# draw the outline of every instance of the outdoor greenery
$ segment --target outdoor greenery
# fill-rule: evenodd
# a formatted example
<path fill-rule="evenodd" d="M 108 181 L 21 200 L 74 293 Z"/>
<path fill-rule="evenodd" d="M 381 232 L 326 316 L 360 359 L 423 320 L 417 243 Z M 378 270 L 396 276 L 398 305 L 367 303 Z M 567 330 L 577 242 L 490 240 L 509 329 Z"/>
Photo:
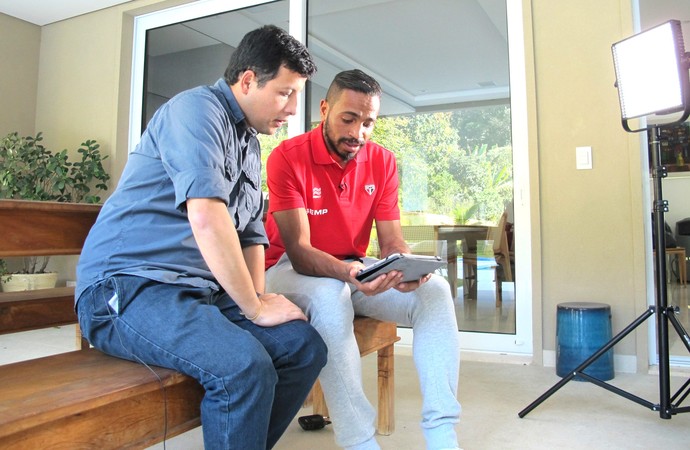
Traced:
<path fill-rule="evenodd" d="M 100 145 L 94 140 L 88 140 L 82 143 L 77 151 L 80 157 L 76 162 L 70 162 L 67 149 L 54 153 L 42 144 L 43 136 L 40 132 L 34 137 L 30 136 L 22 137 L 16 132 L 12 132 L 0 140 L 0 199 L 16 199 L 42 201 L 97 203 L 101 202 L 100 191 L 108 189 L 107 183 L 110 177 L 101 163 L 109 157 L 100 154 Z M 21 268 L 14 273 L 44 273 L 49 259 L 48 257 L 25 257 Z M 0 260 L 0 280 L 6 281 L 9 272 L 5 260 Z"/>
<path fill-rule="evenodd" d="M 507 203 L 512 202 L 512 154 L 510 124 L 510 108 L 506 105 L 492 106 L 451 111 L 386 117 L 379 117 L 371 140 L 395 152 L 397 160 L 401 187 L 399 200 L 403 216 L 403 224 L 490 222 L 496 222 L 504 210 Z M 283 127 L 276 136 L 261 136 L 263 167 L 264 192 L 266 190 L 265 162 L 271 150 L 287 137 L 287 132 Z"/>

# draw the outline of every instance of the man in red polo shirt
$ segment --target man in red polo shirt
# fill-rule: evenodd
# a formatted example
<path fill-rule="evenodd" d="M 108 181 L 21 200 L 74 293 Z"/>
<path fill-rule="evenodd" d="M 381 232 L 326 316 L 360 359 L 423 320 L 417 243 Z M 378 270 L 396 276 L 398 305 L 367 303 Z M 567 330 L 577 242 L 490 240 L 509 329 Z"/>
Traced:
<path fill-rule="evenodd" d="M 328 346 L 328 362 L 319 376 L 339 446 L 349 449 L 379 449 L 374 434 L 375 410 L 364 394 L 361 382 L 361 363 L 352 325 L 354 315 L 364 315 L 414 328 L 413 355 L 419 376 L 423 399 L 421 427 L 429 450 L 458 449 L 455 426 L 458 422 L 461 408 L 457 400 L 459 361 L 458 329 L 448 283 L 439 275 L 427 275 L 414 282 L 402 282 L 402 272 L 392 271 L 364 284 L 354 279 L 359 270 L 374 261 L 365 257 L 374 220 L 382 256 L 410 251 L 402 236 L 398 203 L 398 176 L 393 152 L 369 141 L 379 110 L 382 91 L 377 81 L 360 70 L 349 70 L 336 76 L 320 106 L 322 123 L 312 131 L 283 142 L 270 155 L 267 166 L 270 200 L 266 228 L 270 243 L 266 256 L 266 284 L 269 291 L 282 292 L 303 309 Z"/>

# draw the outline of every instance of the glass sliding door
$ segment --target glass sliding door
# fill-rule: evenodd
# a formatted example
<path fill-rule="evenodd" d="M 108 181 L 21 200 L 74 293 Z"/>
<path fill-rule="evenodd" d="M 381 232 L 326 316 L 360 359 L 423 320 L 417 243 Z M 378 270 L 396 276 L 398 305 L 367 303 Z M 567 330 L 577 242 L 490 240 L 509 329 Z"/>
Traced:
<path fill-rule="evenodd" d="M 343 2 L 335 0 L 310 0 L 307 23 L 307 45 L 317 60 L 319 71 L 310 86 L 308 109 L 314 122 L 318 120 L 318 105 L 334 75 L 343 70 L 358 68 L 375 77 L 385 90 L 380 115 L 372 139 L 394 152 L 398 161 L 401 186 L 400 202 L 404 235 L 414 252 L 439 254 L 448 260 L 447 270 L 443 271 L 451 286 L 460 331 L 506 335 L 514 343 L 517 332 L 515 286 L 522 281 L 515 278 L 514 226 L 514 182 L 512 120 L 507 7 L 504 1 L 391 0 Z M 372 256 L 378 251 L 373 233 Z"/>
<path fill-rule="evenodd" d="M 528 183 L 525 76 L 521 2 L 502 0 L 357 0 L 350 2 L 327 0 L 236 1 L 213 0 L 196 2 L 138 18 L 136 28 L 130 146 L 135 145 L 149 118 L 162 103 L 182 89 L 215 82 L 221 75 L 233 50 L 245 32 L 265 24 L 275 24 L 306 40 L 319 69 L 306 91 L 301 114 L 276 136 L 261 136 L 263 161 L 280 141 L 314 126 L 319 120 L 318 105 L 336 72 L 358 67 L 376 78 L 384 88 L 382 108 L 373 139 L 393 151 L 398 159 L 401 183 L 400 204 L 405 235 L 415 252 L 441 254 L 448 263 L 442 274 L 448 278 L 454 298 L 462 345 L 466 349 L 531 354 L 530 264 Z M 522 202 L 514 202 L 514 192 L 522 192 Z M 369 252 L 376 254 L 375 238 Z"/>
<path fill-rule="evenodd" d="M 232 2 L 218 0 L 185 5 L 138 18 L 135 30 L 135 54 L 131 128 L 133 137 L 129 148 L 134 146 L 155 111 L 170 98 L 183 90 L 202 85 L 210 85 L 222 77 L 230 57 L 236 46 L 246 33 L 263 25 L 273 24 L 288 30 L 289 22 L 289 0 L 272 1 L 248 0 Z"/>

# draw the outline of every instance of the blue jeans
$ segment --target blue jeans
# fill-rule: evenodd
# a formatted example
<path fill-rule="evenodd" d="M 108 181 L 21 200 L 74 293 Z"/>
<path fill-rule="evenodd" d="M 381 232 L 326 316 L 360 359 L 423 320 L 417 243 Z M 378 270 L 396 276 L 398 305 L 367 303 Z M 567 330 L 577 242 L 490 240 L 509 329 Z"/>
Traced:
<path fill-rule="evenodd" d="M 120 275 L 111 277 L 88 288 L 81 296 L 77 305 L 80 326 L 84 335 L 93 346 L 108 354 L 130 360 L 174 369 L 195 378 L 206 390 L 200 409 L 205 449 L 265 449 L 273 447 L 298 411 L 326 361 L 326 347 L 320 336 L 306 321 L 294 321 L 275 327 L 259 327 L 243 317 L 238 306 L 226 293 L 204 288 L 166 284 L 140 277 Z"/>

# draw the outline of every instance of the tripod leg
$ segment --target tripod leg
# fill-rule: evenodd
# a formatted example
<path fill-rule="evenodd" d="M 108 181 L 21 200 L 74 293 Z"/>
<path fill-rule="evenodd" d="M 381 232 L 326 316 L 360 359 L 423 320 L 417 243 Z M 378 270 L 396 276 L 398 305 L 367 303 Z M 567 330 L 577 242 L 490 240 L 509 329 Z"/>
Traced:
<path fill-rule="evenodd" d="M 576 370 L 562 379 L 520 412 L 519 411 L 518 415 L 521 419 L 538 406 L 569 381 L 576 376 Z"/>
<path fill-rule="evenodd" d="M 569 375 L 563 378 L 551 388 L 524 409 L 518 413 L 518 417 L 522 418 L 539 405 L 573 378 L 580 373 L 620 341 L 647 319 L 655 313 L 655 306 L 650 306 L 646 311 L 619 333 L 615 336 L 605 345 L 572 371 Z"/>
<path fill-rule="evenodd" d="M 678 311 L 673 307 L 668 307 L 666 310 L 666 314 L 668 319 L 671 323 L 680 337 L 687 350 L 690 351 L 690 337 L 683 326 L 678 319 L 675 314 Z M 681 387 L 670 399 L 671 403 L 670 408 L 671 406 L 672 413 L 679 412 L 684 412 L 688 411 L 688 408 L 677 408 L 690 394 L 690 378 Z"/>
<path fill-rule="evenodd" d="M 690 337 L 687 332 L 679 321 L 675 315 L 676 309 L 670 306 L 667 310 L 667 316 L 669 320 L 679 335 L 683 343 L 688 351 L 690 352 Z"/>
<path fill-rule="evenodd" d="M 688 389 L 690 385 L 690 379 L 688 379 L 681 387 L 671 398 L 671 402 L 674 408 L 685 400 L 690 393 Z M 673 403 L 677 401 L 677 403 Z"/>

